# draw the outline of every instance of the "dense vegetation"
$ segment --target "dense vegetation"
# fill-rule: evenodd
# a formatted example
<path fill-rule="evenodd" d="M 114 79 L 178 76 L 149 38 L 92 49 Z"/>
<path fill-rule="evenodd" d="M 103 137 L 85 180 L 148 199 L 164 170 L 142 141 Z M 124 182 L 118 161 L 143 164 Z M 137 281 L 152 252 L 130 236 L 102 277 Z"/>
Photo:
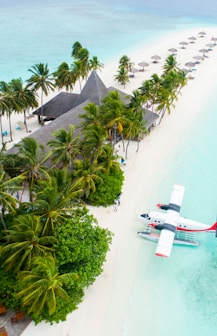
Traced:
<path fill-rule="evenodd" d="M 86 204 L 107 206 L 113 203 L 121 191 L 124 178 L 114 147 L 118 140 L 122 141 L 126 155 L 130 140 L 140 141 L 147 130 L 145 126 L 144 105 L 159 113 L 161 119 L 170 109 L 180 90 L 186 83 L 185 73 L 178 69 L 175 59 L 171 54 L 166 60 L 162 76 L 152 75 L 151 79 L 145 81 L 129 98 L 121 99 L 117 91 L 110 92 L 103 100 L 100 107 L 91 102 L 85 107 L 79 125 L 69 125 L 68 130 L 62 129 L 54 131 L 54 137 L 44 147 L 33 138 L 24 138 L 17 146 L 17 154 L 5 154 L 6 145 L 2 134 L 2 150 L 0 156 L 0 201 L 1 207 L 0 220 L 0 300 L 10 309 L 22 308 L 37 323 L 43 320 L 50 322 L 64 320 L 68 313 L 76 309 L 83 297 L 86 288 L 91 285 L 101 272 L 113 234 L 97 225 L 95 218 L 87 211 Z M 2 115 L 7 115 L 10 123 L 11 112 L 24 113 L 24 122 L 28 133 L 26 114 L 29 108 L 38 107 L 37 95 L 40 91 L 41 101 L 41 123 L 43 123 L 43 95 L 56 88 L 72 89 L 76 81 L 87 78 L 90 71 L 103 67 L 96 57 L 89 59 L 89 52 L 77 41 L 72 48 L 73 63 L 69 66 L 64 61 L 51 76 L 47 64 L 40 63 L 30 69 L 31 75 L 25 87 L 22 79 L 13 79 L 10 83 L 0 82 L 0 129 Z M 121 60 L 120 72 L 127 76 L 131 65 L 130 60 L 124 56 Z M 117 75 L 116 80 L 125 85 L 129 78 Z M 11 125 L 10 134 L 12 140 Z"/>

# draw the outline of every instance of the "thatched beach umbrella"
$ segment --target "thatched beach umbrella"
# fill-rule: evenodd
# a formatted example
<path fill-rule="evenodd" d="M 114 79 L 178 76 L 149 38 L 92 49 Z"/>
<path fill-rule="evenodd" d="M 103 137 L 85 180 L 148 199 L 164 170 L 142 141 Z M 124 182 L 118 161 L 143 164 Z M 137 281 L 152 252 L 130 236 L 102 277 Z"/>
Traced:
<path fill-rule="evenodd" d="M 190 41 L 190 43 L 194 43 L 196 41 L 196 37 L 192 36 L 188 38 Z"/>
<path fill-rule="evenodd" d="M 153 59 L 153 63 L 158 63 L 158 62 L 161 58 L 161 57 L 157 55 L 154 55 L 150 58 Z"/>
<path fill-rule="evenodd" d="M 203 57 L 208 57 L 204 54 L 208 53 L 209 50 L 202 48 L 204 49 L 199 50 L 199 52 L 203 53 Z"/>
<path fill-rule="evenodd" d="M 194 68 L 196 64 L 195 62 L 189 62 L 185 63 L 185 66 L 189 67 L 189 69 L 191 72 L 193 67 Z"/>
<path fill-rule="evenodd" d="M 129 76 L 132 77 L 134 77 L 134 75 L 136 72 L 140 72 L 138 71 L 140 70 L 134 67 L 133 66 L 130 70 L 130 72 L 133 74 Z"/>
<path fill-rule="evenodd" d="M 194 58 L 197 62 L 195 63 L 199 64 L 201 62 L 198 62 L 205 59 L 201 56 L 199 55 L 195 55 L 197 56 L 193 56 L 193 60 Z"/>
<path fill-rule="evenodd" d="M 215 47 L 215 44 L 211 43 L 206 44 L 207 47 L 209 47 L 209 51 L 213 50 L 213 47 Z"/>
<path fill-rule="evenodd" d="M 141 62 L 137 64 L 142 67 L 142 71 L 144 71 L 144 68 L 149 66 L 149 64 L 144 61 Z"/>
<path fill-rule="evenodd" d="M 177 53 L 177 49 L 175 48 L 171 48 L 167 50 L 173 54 L 173 55 Z"/>
<path fill-rule="evenodd" d="M 179 43 L 182 47 L 181 48 L 185 49 L 186 45 L 188 45 L 188 43 L 184 41 Z"/>
<path fill-rule="evenodd" d="M 206 32 L 202 31 L 197 34 L 201 37 L 204 37 L 206 34 Z"/>
<path fill-rule="evenodd" d="M 212 36 L 211 41 L 213 41 L 216 46 L 217 38 L 217 37 L 213 37 Z"/>

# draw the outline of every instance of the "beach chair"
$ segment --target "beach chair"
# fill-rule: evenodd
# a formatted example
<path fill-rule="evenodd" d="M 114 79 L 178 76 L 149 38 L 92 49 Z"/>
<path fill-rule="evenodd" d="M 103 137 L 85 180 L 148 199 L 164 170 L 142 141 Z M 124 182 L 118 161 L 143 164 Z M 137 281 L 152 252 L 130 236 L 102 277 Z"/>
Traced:
<path fill-rule="evenodd" d="M 6 327 L 0 327 L 0 336 L 8 336 L 8 334 L 5 328 Z"/>
<path fill-rule="evenodd" d="M 16 314 L 15 315 L 11 317 L 11 323 L 14 323 L 19 321 L 20 320 L 24 319 L 25 317 L 25 315 L 21 312 L 16 312 Z"/>
<path fill-rule="evenodd" d="M 16 122 L 17 126 L 16 125 L 16 130 L 24 130 L 25 128 L 25 124 L 21 121 Z"/>
<path fill-rule="evenodd" d="M 0 303 L 0 314 L 2 314 L 6 313 L 6 308 L 3 303 Z"/>
<path fill-rule="evenodd" d="M 35 117 L 35 115 L 34 114 L 30 114 L 25 118 L 30 119 Z"/>

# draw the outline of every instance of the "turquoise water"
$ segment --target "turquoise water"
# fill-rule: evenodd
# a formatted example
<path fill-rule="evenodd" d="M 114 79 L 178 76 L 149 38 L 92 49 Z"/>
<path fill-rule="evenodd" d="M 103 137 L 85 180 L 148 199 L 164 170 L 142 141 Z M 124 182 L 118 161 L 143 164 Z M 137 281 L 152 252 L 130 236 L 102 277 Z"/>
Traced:
<path fill-rule="evenodd" d="M 56 1 L 46 0 L 42 1 L 32 0 L 0 0 L 0 80 L 8 81 L 13 78 L 22 77 L 25 81 L 29 76 L 28 68 L 40 62 L 48 63 L 50 70 L 55 70 L 60 63 L 64 61 L 71 62 L 71 48 L 74 42 L 78 40 L 87 48 L 92 56 L 97 55 L 103 63 L 118 55 L 118 57 L 134 46 L 147 43 L 166 34 L 168 31 L 197 26 L 215 24 L 216 1 L 212 0 L 206 1 L 188 1 L 176 2 L 169 0 L 161 2 L 157 0 L 151 1 L 138 0 L 132 1 L 80 0 L 68 0 Z"/>
<path fill-rule="evenodd" d="M 140 255 L 140 262 L 130 302 L 131 317 L 126 335 L 130 336 L 137 335 L 142 335 L 142 331 L 149 336 L 171 335 L 182 336 L 202 335 L 211 336 L 216 335 L 217 315 L 217 289 L 216 285 L 217 269 L 217 239 L 214 234 L 208 233 L 197 234 L 196 238 L 201 244 L 200 248 L 174 246 L 171 257 L 165 260 L 154 257 L 155 244 L 145 242 L 141 248 Z M 216 105 L 216 97 L 214 93 L 210 98 L 209 104 L 203 109 L 195 125 L 185 133 L 185 141 L 181 144 L 172 160 L 171 168 L 162 179 L 154 204 L 160 201 L 167 202 L 170 197 L 169 193 L 174 183 L 184 184 L 186 188 L 181 215 L 210 224 L 215 223 L 217 216 L 217 178 L 216 169 L 217 165 L 216 144 L 216 126 L 217 122 Z M 149 258 L 149 263 L 145 267 L 141 260 Z"/>
<path fill-rule="evenodd" d="M 102 63 L 124 53 L 143 42 L 144 45 L 172 31 L 216 24 L 217 8 L 217 0 L 198 1 L 194 0 L 173 1 L 169 0 L 162 1 L 116 0 L 76 1 L 72 0 L 52 1 L 48 0 L 40 1 L 4 1 L 0 0 L 0 80 L 8 81 L 21 76 L 25 80 L 29 77 L 28 69 L 33 65 L 40 62 L 47 62 L 52 72 L 63 61 L 71 62 L 71 47 L 77 39 L 89 50 L 92 56 L 97 55 Z M 128 326 L 123 335 L 132 336 L 205 336 L 216 336 L 217 314 L 217 288 L 215 284 L 217 277 L 217 240 L 213 235 L 204 233 L 197 236 L 201 243 L 200 248 L 186 248 L 174 247 L 171 258 L 164 260 L 154 257 L 155 245 L 148 242 L 141 244 L 137 274 L 131 295 L 129 306 L 130 313 Z M 173 184 L 178 183 L 185 185 L 186 189 L 182 210 L 184 215 L 203 222 L 214 223 L 217 215 L 217 158 L 216 151 L 217 99 L 213 93 L 208 104 L 201 112 L 200 116 L 192 129 L 187 129 L 176 153 L 172 153 L 167 175 L 163 176 L 153 203 L 167 201 Z M 143 259 L 148 260 L 148 265 L 143 267 Z"/>

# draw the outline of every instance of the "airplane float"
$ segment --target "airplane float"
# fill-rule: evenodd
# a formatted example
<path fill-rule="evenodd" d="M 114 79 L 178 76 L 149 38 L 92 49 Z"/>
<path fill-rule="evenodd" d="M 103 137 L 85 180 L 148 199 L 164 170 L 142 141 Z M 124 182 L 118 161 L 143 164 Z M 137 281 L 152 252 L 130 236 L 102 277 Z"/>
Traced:
<path fill-rule="evenodd" d="M 174 185 L 169 204 L 157 204 L 160 210 L 164 210 L 167 212 L 160 212 L 152 211 L 148 213 L 142 214 L 139 217 L 144 223 L 153 229 L 160 230 L 160 233 L 158 234 L 147 231 L 138 232 L 139 235 L 147 239 L 158 242 L 155 254 L 157 256 L 166 257 L 170 256 L 173 244 L 193 245 L 197 246 L 200 244 L 191 239 L 191 234 L 197 232 L 209 231 L 210 232 L 217 232 L 217 222 L 210 226 L 206 224 L 202 223 L 180 216 L 180 211 L 185 191 L 185 187 L 181 185 Z M 175 232 L 180 231 L 187 233 L 186 234 L 187 239 L 180 239 L 175 237 Z"/>

